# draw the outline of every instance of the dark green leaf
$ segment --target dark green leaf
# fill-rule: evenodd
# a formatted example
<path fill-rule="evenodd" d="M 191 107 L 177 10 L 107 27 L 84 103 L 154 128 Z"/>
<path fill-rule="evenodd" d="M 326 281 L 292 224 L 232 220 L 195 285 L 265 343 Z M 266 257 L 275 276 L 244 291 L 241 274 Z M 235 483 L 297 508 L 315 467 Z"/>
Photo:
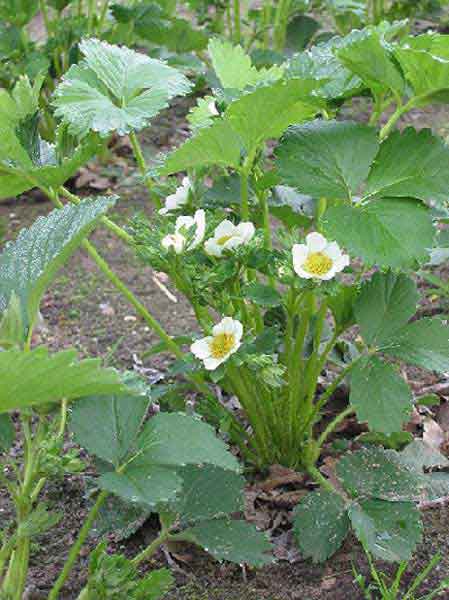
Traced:
<path fill-rule="evenodd" d="M 14 424 L 11 418 L 8 414 L 0 414 L 0 452 L 8 452 L 14 442 L 15 438 L 15 431 Z"/>
<path fill-rule="evenodd" d="M 271 307 L 278 306 L 282 303 L 282 298 L 279 292 L 273 287 L 259 283 L 253 282 L 244 287 L 242 291 L 243 296 L 247 298 L 257 305 L 264 307 Z"/>

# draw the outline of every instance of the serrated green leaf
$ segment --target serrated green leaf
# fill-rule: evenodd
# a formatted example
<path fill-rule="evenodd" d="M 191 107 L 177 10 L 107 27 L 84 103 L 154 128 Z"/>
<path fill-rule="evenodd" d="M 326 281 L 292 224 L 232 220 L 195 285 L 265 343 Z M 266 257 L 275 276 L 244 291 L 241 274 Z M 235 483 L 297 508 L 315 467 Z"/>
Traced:
<path fill-rule="evenodd" d="M 381 145 L 379 153 L 367 180 L 366 197 L 391 197 L 414 198 L 429 202 L 445 203 L 448 199 L 446 174 L 449 168 L 449 149 L 441 138 L 434 136 L 430 130 L 417 131 L 412 128 L 407 128 L 403 133 L 397 131 L 390 135 Z"/>
<path fill-rule="evenodd" d="M 14 424 L 11 418 L 8 414 L 0 414 L 0 452 L 8 452 L 14 442 L 16 434 Z"/>
<path fill-rule="evenodd" d="M 202 547 L 217 560 L 225 560 L 241 564 L 245 563 L 257 567 L 261 567 L 272 562 L 271 546 L 264 533 L 257 531 L 255 527 L 243 521 L 234 521 L 223 519 L 200 523 L 185 531 L 184 535 L 194 543 Z"/>
<path fill-rule="evenodd" d="M 335 199 L 351 198 L 361 183 L 366 179 L 370 167 L 378 150 L 377 134 L 374 129 L 357 123 L 318 120 L 304 125 L 290 127 L 276 150 L 276 164 L 280 175 L 285 183 L 297 189 L 301 192 L 318 198 L 323 197 Z"/>
<path fill-rule="evenodd" d="M 233 129 L 227 120 L 217 118 L 211 126 L 199 130 L 196 134 L 168 156 L 163 166 L 160 170 L 160 175 L 168 175 L 193 168 L 197 168 L 212 165 L 235 168 L 239 166 L 242 149 L 242 141 Z"/>
<path fill-rule="evenodd" d="M 209 43 L 208 50 L 211 57 L 212 65 L 224 89 L 230 89 L 242 91 L 247 87 L 254 86 L 260 83 L 274 82 L 282 77 L 284 69 L 282 66 L 274 66 L 269 69 L 263 68 L 259 70 L 253 66 L 250 58 L 239 45 L 233 46 L 230 42 L 217 38 L 213 38 Z"/>
<path fill-rule="evenodd" d="M 5 412 L 30 406 L 58 401 L 64 398 L 72 400 L 91 395 L 126 393 L 126 387 L 120 378 L 119 373 L 111 369 L 103 369 L 99 360 L 95 359 L 77 360 L 76 350 L 66 350 L 49 356 L 47 348 L 41 347 L 29 352 L 23 352 L 16 350 L 11 350 L 0 352 L 0 380 L 3 384 L 0 388 L 0 412 Z"/>
<path fill-rule="evenodd" d="M 422 472 L 426 469 L 449 467 L 449 461 L 447 457 L 430 445 L 420 439 L 414 439 L 398 456 L 399 460 L 408 467 Z"/>
<path fill-rule="evenodd" d="M 211 106 L 216 108 L 215 105 L 215 98 L 209 95 L 202 98 L 197 99 L 197 103 L 195 107 L 192 108 L 187 116 L 187 121 L 189 122 L 191 130 L 194 132 L 204 127 L 209 127 L 214 121 L 214 115 L 211 111 Z"/>
<path fill-rule="evenodd" d="M 24 325 L 32 323 L 35 317 L 41 297 L 43 293 L 55 274 L 93 228 L 98 220 L 115 202 L 115 197 L 100 197 L 95 200 L 85 200 L 78 205 L 67 205 L 62 209 L 56 209 L 47 215 L 39 217 L 29 229 L 22 229 L 15 241 L 6 244 L 0 256 L 0 313 L 6 309 L 14 293 L 22 308 Z"/>
<path fill-rule="evenodd" d="M 417 100 L 415 102 L 416 105 L 423 105 L 434 102 L 447 102 L 449 98 L 449 59 L 433 55 L 425 50 L 417 50 L 406 46 L 395 49 L 394 54 L 402 69 L 405 77 L 412 87 Z"/>
<path fill-rule="evenodd" d="M 441 320 L 437 318 L 425 318 L 411 323 L 407 325 L 393 335 L 390 343 L 386 342 L 382 351 L 389 355 L 409 363 L 426 369 L 444 373 L 449 371 L 449 327 L 443 324 Z"/>
<path fill-rule="evenodd" d="M 360 207 L 340 206 L 331 207 L 326 212 L 323 218 L 323 226 L 328 237 L 335 240 L 346 248 L 352 256 L 360 256 L 367 265 L 375 265 L 394 268 L 407 268 L 414 267 L 417 262 L 425 262 L 433 242 L 434 229 L 430 213 L 420 202 L 409 199 L 396 199 L 392 198 L 379 200 Z"/>
<path fill-rule="evenodd" d="M 362 422 L 366 421 L 370 429 L 381 433 L 390 434 L 400 431 L 411 415 L 413 407 L 413 398 L 410 388 L 404 380 L 391 365 L 383 362 L 376 357 L 357 364 L 352 373 L 351 380 L 350 402 L 356 412 L 358 420 Z"/>
<path fill-rule="evenodd" d="M 80 49 L 85 59 L 79 64 L 71 67 L 58 87 L 53 101 L 56 116 L 61 117 L 69 126 L 69 132 L 75 135 L 84 136 L 93 129 L 105 137 L 115 130 L 120 136 L 147 126 L 151 119 L 167 106 L 168 100 L 174 96 L 186 94 L 190 88 L 190 83 L 180 72 L 164 63 L 124 47 L 113 46 L 107 43 L 94 39 L 81 41 Z"/>
<path fill-rule="evenodd" d="M 299 123 L 314 117 L 319 110 L 318 101 L 311 96 L 311 92 L 320 86 L 320 81 L 292 79 L 286 82 L 282 81 L 258 88 L 252 92 L 242 96 L 230 104 L 225 113 L 226 117 L 234 130 L 238 133 L 244 144 L 248 153 L 255 151 L 258 146 L 268 139 L 277 138 L 293 123 Z"/>
<path fill-rule="evenodd" d="M 125 540 L 132 536 L 144 523 L 151 515 L 152 509 L 147 506 L 124 501 L 119 496 L 109 495 L 102 505 L 91 530 L 91 535 L 97 537 L 102 537 L 109 534 L 113 534 L 115 540 L 120 541 Z"/>
<path fill-rule="evenodd" d="M 178 471 L 184 483 L 177 503 L 173 506 L 173 511 L 177 512 L 183 521 L 195 521 L 216 518 L 243 510 L 243 492 L 245 481 L 240 474 L 211 465 L 200 467 L 190 465 Z"/>
<path fill-rule="evenodd" d="M 295 509 L 294 518 L 294 534 L 299 547 L 303 555 L 307 558 L 312 558 L 313 562 L 323 562 L 337 551 L 348 534 L 349 524 L 345 502 L 338 494 L 325 491 L 317 491 L 308 494 L 303 498 Z"/>
<path fill-rule="evenodd" d="M 366 549 L 379 559 L 393 562 L 410 560 L 414 551 L 422 536 L 422 526 L 418 509 L 410 502 L 389 502 L 381 500 L 367 500 L 355 505 L 350 508 L 349 513 L 352 525 L 359 540 L 365 545 Z"/>
<path fill-rule="evenodd" d="M 221 468 L 239 472 L 239 465 L 237 460 L 227 449 L 224 443 L 217 437 L 213 428 L 209 425 L 196 418 L 180 413 L 160 413 L 146 423 L 139 437 L 138 444 L 142 455 L 155 464 L 179 467 L 189 464 L 211 464 Z"/>
<path fill-rule="evenodd" d="M 417 497 L 423 484 L 422 479 L 418 474 L 412 472 L 403 465 L 394 451 L 370 447 L 343 456 L 338 463 L 336 469 L 338 477 L 351 497 L 373 497 L 381 499 L 398 501 L 403 500 L 409 500 Z"/>
<path fill-rule="evenodd" d="M 151 42 L 165 47 L 172 52 L 179 54 L 191 52 L 196 52 L 204 50 L 207 46 L 209 38 L 207 34 L 202 30 L 193 28 L 191 22 L 185 19 L 172 17 L 168 19 L 154 19 L 151 24 L 136 22 L 135 29 L 136 33 L 142 38 Z"/>
<path fill-rule="evenodd" d="M 358 286 L 341 286 L 337 293 L 328 297 L 328 304 L 336 323 L 337 331 L 341 332 L 352 326 L 355 323 L 354 308 L 358 294 Z"/>
<path fill-rule="evenodd" d="M 380 345 L 386 340 L 390 339 L 394 332 L 404 326 L 415 313 L 419 299 L 419 295 L 415 281 L 403 274 L 396 275 L 392 272 L 385 273 L 376 272 L 371 279 L 363 284 L 355 306 L 355 315 L 363 337 L 368 345 Z"/>
<path fill-rule="evenodd" d="M 272 215 L 284 223 L 288 228 L 292 229 L 299 226 L 304 227 L 309 226 L 315 214 L 315 201 L 309 196 L 300 193 L 290 186 L 278 185 L 273 189 L 273 195 L 268 198 L 269 210 Z"/>
<path fill-rule="evenodd" d="M 350 43 L 345 44 L 341 49 L 337 51 L 337 57 L 351 72 L 355 74 L 373 91 L 375 95 L 379 96 L 390 90 L 398 97 L 402 96 L 405 83 L 400 72 L 392 60 L 387 45 L 385 44 L 379 31 L 373 28 L 364 31 L 364 35 L 355 39 Z"/>
<path fill-rule="evenodd" d="M 20 522 L 17 532 L 18 536 L 22 536 L 32 538 L 44 533 L 55 526 L 62 518 L 62 513 L 49 511 L 44 503 L 40 502 L 28 516 L 25 520 Z"/>
<path fill-rule="evenodd" d="M 118 396 L 86 397 L 82 399 L 73 406 L 71 414 L 70 427 L 75 437 L 76 442 L 90 453 L 105 461 L 110 463 L 117 467 L 130 451 L 136 439 L 150 403 L 149 397 L 124 395 Z"/>

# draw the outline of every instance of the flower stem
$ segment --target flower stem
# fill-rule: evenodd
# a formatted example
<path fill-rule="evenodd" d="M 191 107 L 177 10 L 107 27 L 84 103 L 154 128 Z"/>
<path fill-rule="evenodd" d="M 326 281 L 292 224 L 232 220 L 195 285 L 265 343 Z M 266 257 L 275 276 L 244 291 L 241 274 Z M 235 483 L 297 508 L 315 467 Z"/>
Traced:
<path fill-rule="evenodd" d="M 77 559 L 79 553 L 96 519 L 100 509 L 107 497 L 109 493 L 103 490 L 99 495 L 94 505 L 91 509 L 88 516 L 83 525 L 80 531 L 77 539 L 75 543 L 71 548 L 67 559 L 62 570 L 48 596 L 48 600 L 57 600 L 59 593 L 71 571 Z"/>
<path fill-rule="evenodd" d="M 233 30 L 234 42 L 236 44 L 240 44 L 241 40 L 241 11 L 240 0 L 233 0 L 234 16 L 234 32 Z"/>

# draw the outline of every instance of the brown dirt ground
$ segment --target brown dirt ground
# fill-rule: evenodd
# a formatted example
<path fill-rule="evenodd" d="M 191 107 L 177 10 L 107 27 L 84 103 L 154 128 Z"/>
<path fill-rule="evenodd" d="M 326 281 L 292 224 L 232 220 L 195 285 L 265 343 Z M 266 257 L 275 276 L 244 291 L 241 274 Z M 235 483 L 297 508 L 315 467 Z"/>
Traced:
<path fill-rule="evenodd" d="M 41 304 L 46 327 L 40 334 L 41 340 L 55 350 L 68 346 L 76 347 L 82 355 L 101 356 L 111 355 L 110 363 L 121 368 L 132 368 L 136 363 L 136 358 L 157 340 L 129 306 L 103 277 L 84 253 L 78 252 L 59 276 Z M 312 565 L 309 560 L 293 563 L 279 562 L 262 570 L 245 572 L 235 565 L 218 564 L 199 551 L 192 551 L 191 560 L 180 563 L 180 572 L 175 572 L 177 588 L 167 596 L 168 600 L 342 600 L 363 598 L 353 582 L 352 561 L 366 574 L 366 563 L 355 540 L 348 540 L 342 550 L 324 565 Z M 45 598 L 79 529 L 87 509 L 82 476 L 66 477 L 62 485 L 52 483 L 45 492 L 46 499 L 51 506 L 62 511 L 65 516 L 60 524 L 41 538 L 34 549 L 26 598 L 33 599 Z M 141 266 L 131 251 L 118 241 L 105 229 L 100 228 L 91 236 L 114 269 L 173 335 L 195 329 L 195 319 L 186 302 L 181 298 L 174 304 L 154 282 L 151 270 Z M 449 576 L 449 511 L 444 507 L 424 512 L 425 537 L 410 568 L 409 581 L 437 551 L 442 554 L 442 561 L 422 591 L 430 591 L 441 578 Z M 117 183 L 114 192 L 121 196 L 121 201 L 112 216 L 122 223 L 138 210 L 149 211 L 146 193 L 121 164 L 101 168 L 104 177 L 113 177 Z M 33 193 L 16 201 L 0 205 L 0 230 L 6 239 L 14 237 L 20 228 L 33 222 L 37 216 L 51 210 L 51 206 Z M 180 103 L 159 118 L 145 141 L 148 152 L 178 144 L 185 135 L 185 104 Z M 155 534 L 157 522 L 151 519 L 130 540 L 119 544 L 110 543 L 111 549 L 133 555 L 150 541 Z M 95 542 L 91 541 L 83 550 L 81 557 L 61 598 L 68 600 L 75 599 L 85 580 L 87 557 Z M 415 124 L 433 125 L 441 134 L 447 126 L 447 111 L 438 110 L 408 117 Z M 145 363 L 146 367 L 162 372 L 167 364 L 167 357 L 159 357 Z M 1 520 L 8 519 L 10 506 L 1 492 Z M 161 566 L 166 561 L 161 552 L 147 567 Z M 365 107 L 359 105 L 358 109 L 362 114 Z"/>

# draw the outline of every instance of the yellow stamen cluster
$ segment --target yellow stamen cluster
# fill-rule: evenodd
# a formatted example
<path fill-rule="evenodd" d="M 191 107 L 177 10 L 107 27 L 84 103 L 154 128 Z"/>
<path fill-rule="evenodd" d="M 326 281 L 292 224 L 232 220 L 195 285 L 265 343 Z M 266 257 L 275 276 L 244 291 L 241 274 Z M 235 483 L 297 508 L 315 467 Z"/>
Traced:
<path fill-rule="evenodd" d="M 217 335 L 216 335 L 210 343 L 210 349 L 212 357 L 216 359 L 220 359 L 226 356 L 233 348 L 235 344 L 235 338 L 234 334 L 226 333 L 222 333 Z"/>
<path fill-rule="evenodd" d="M 321 252 L 316 252 L 310 254 L 307 258 L 303 266 L 304 270 L 315 275 L 325 275 L 332 267 L 333 262 L 331 258 L 325 254 Z"/>
<path fill-rule="evenodd" d="M 232 239 L 233 236 L 231 235 L 226 235 L 221 237 L 217 240 L 217 244 L 221 246 L 225 244 L 228 240 Z"/>

